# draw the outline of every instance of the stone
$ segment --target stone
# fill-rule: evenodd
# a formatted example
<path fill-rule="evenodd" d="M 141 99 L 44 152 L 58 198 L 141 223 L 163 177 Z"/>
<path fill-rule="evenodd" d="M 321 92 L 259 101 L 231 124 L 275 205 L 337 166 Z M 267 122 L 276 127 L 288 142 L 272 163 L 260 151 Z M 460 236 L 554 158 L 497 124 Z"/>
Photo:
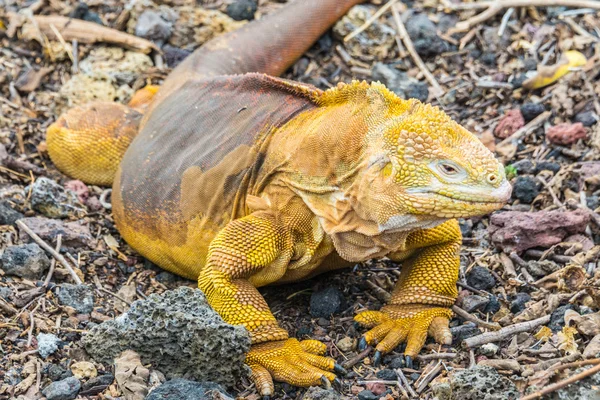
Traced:
<path fill-rule="evenodd" d="M 350 337 L 344 337 L 337 342 L 336 345 L 342 352 L 347 352 L 352 350 L 355 346 L 355 339 L 354 339 Z"/>
<path fill-rule="evenodd" d="M 390 369 L 382 369 L 376 373 L 377 378 L 381 379 L 382 380 L 388 380 L 390 381 L 399 379 L 396 373 L 396 372 Z"/>
<path fill-rule="evenodd" d="M 149 40 L 163 43 L 172 35 L 172 23 L 163 19 L 160 14 L 150 9 L 145 9 L 137 20 L 135 28 L 135 35 Z"/>
<path fill-rule="evenodd" d="M 498 121 L 498 123 L 494 129 L 494 135 L 500 139 L 504 139 L 510 136 L 525 125 L 524 117 L 522 115 L 520 109 L 514 109 L 506 112 L 504 116 Z"/>
<path fill-rule="evenodd" d="M 319 318 L 319 317 L 328 318 L 337 313 L 341 312 L 346 307 L 346 301 L 342 292 L 337 287 L 328 287 L 326 288 L 315 292 L 311 295 L 310 304 L 310 313 L 312 317 Z"/>
<path fill-rule="evenodd" d="M 496 285 L 496 280 L 492 273 L 486 268 L 478 265 L 472 268 L 467 274 L 467 284 L 472 287 L 479 290 L 488 290 L 492 288 Z"/>
<path fill-rule="evenodd" d="M 62 240 L 62 246 L 66 247 L 77 248 L 85 247 L 92 248 L 96 247 L 96 242 L 91 233 L 88 226 L 76 221 L 65 223 L 59 220 L 55 220 L 41 217 L 33 217 L 31 218 L 23 218 L 22 220 L 25 224 L 28 227 L 41 238 L 47 242 L 55 243 L 57 235 L 61 234 Z M 19 228 L 20 234 L 20 239 L 25 242 L 29 242 L 33 240 L 28 236 L 26 232 Z"/>
<path fill-rule="evenodd" d="M 428 86 L 427 84 L 407 75 L 407 74 L 394 68 L 391 64 L 377 63 L 372 67 L 372 80 L 380 81 L 382 83 L 401 98 L 406 99 L 414 98 L 419 100 L 422 102 L 426 102 L 429 95 Z"/>
<path fill-rule="evenodd" d="M 328 390 L 318 387 L 313 386 L 308 389 L 303 396 L 301 400 L 341 400 L 341 395 L 334 390 Z"/>
<path fill-rule="evenodd" d="M 163 56 L 168 67 L 174 68 L 182 62 L 186 58 L 192 53 L 187 50 L 178 48 L 169 44 L 167 44 L 162 47 L 163 52 Z"/>
<path fill-rule="evenodd" d="M 534 119 L 545 111 L 544 105 L 540 103 L 524 103 L 520 108 L 521 113 L 526 123 Z"/>
<path fill-rule="evenodd" d="M 62 379 L 64 379 L 70 376 L 72 376 L 71 372 L 67 370 L 61 366 L 57 364 L 50 364 L 47 371 L 48 375 L 48 376 L 52 381 L 56 381 Z M 39 347 L 39 337 L 38 339 L 38 349 Z"/>
<path fill-rule="evenodd" d="M 536 164 L 535 173 L 539 173 L 541 171 L 550 171 L 554 173 L 557 173 L 560 169 L 561 167 L 559 163 L 547 161 L 543 161 Z"/>
<path fill-rule="evenodd" d="M 508 253 L 512 251 L 520 252 L 535 247 L 543 247 L 547 248 L 560 242 L 566 237 L 573 234 L 583 233 L 590 219 L 589 214 L 582 210 L 566 211 L 555 211 L 524 212 L 514 211 L 500 212 L 491 215 L 488 230 L 495 245 Z"/>
<path fill-rule="evenodd" d="M 461 370 L 456 370 L 450 373 L 447 381 L 432 385 L 433 394 L 440 400 L 516 400 L 520 398 L 520 394 L 515 385 L 508 379 L 499 374 L 494 368 L 487 366 L 477 366 L 473 368 Z"/>
<path fill-rule="evenodd" d="M 134 302 L 129 310 L 114 320 L 104 322 L 93 328 L 82 340 L 87 352 L 99 362 L 109 363 L 123 351 L 129 349 L 133 350 L 140 354 L 143 364 L 151 364 L 170 378 L 180 377 L 191 378 L 203 382 L 209 381 L 221 384 L 229 388 L 250 372 L 244 363 L 245 355 L 250 346 L 250 338 L 244 327 L 228 325 L 209 305 L 203 293 L 199 290 L 186 287 L 181 287 L 172 291 L 167 291 L 160 295 L 153 294 L 146 299 Z"/>
<path fill-rule="evenodd" d="M 482 311 L 486 307 L 490 300 L 486 297 L 477 295 L 471 295 L 465 297 L 462 302 L 462 307 L 466 312 Z"/>
<path fill-rule="evenodd" d="M 485 52 L 481 57 L 481 61 L 485 64 L 489 66 L 495 66 L 497 63 L 497 57 L 495 53 L 489 52 Z"/>
<path fill-rule="evenodd" d="M 531 296 L 529 294 L 525 293 L 517 293 L 513 300 L 511 301 L 510 305 L 510 309 L 512 313 L 517 314 L 526 309 L 526 303 L 530 301 L 531 300 Z"/>
<path fill-rule="evenodd" d="M 361 400 L 379 400 L 380 396 L 376 394 L 369 390 L 364 390 L 358 393 L 358 399 Z"/>
<path fill-rule="evenodd" d="M 88 378 L 95 378 L 98 374 L 95 366 L 92 362 L 86 361 L 80 361 L 73 363 L 70 367 L 71 371 L 75 377 L 79 379 Z"/>
<path fill-rule="evenodd" d="M 490 295 L 488 299 L 488 303 L 483 310 L 484 313 L 488 314 L 494 314 L 500 310 L 501 309 L 501 305 L 497 297 L 498 296 Z"/>
<path fill-rule="evenodd" d="M 532 203 L 535 198 L 540 192 L 540 183 L 534 178 L 530 176 L 519 176 L 514 180 L 513 186 L 512 197 L 519 200 L 522 203 L 528 204 Z"/>
<path fill-rule="evenodd" d="M 73 377 L 68 378 L 54 382 L 47 386 L 42 392 L 46 396 L 47 400 L 71 400 L 76 398 L 81 386 L 80 382 L 77 378 Z"/>
<path fill-rule="evenodd" d="M 493 356 L 497 353 L 499 349 L 498 345 L 497 345 L 493 343 L 486 343 L 479 348 L 479 352 L 483 355 L 488 357 L 492 357 Z"/>
<path fill-rule="evenodd" d="M 455 327 L 451 327 L 450 330 L 452 334 L 453 339 L 453 343 L 459 343 L 468 338 L 481 334 L 481 332 L 474 323 L 470 322 Z"/>
<path fill-rule="evenodd" d="M 248 20 L 250 21 L 254 19 L 254 16 L 257 10 L 257 4 L 256 0 L 235 0 L 226 7 L 226 14 L 236 21 Z"/>
<path fill-rule="evenodd" d="M 234 400 L 220 385 L 210 382 L 201 383 L 184 379 L 174 379 L 164 383 L 149 393 L 145 400 L 194 400 L 198 399 L 213 400 Z"/>
<path fill-rule="evenodd" d="M 40 177 L 31 185 L 25 188 L 25 192 L 31 192 L 30 200 L 32 208 L 37 211 L 50 218 L 65 218 L 73 216 L 83 216 L 85 212 L 81 206 L 77 197 L 73 192 L 66 190 L 60 185 L 52 180 L 44 177 Z"/>
<path fill-rule="evenodd" d="M 574 119 L 574 122 L 580 122 L 583 126 L 588 127 L 590 127 L 594 125 L 598 122 L 599 118 L 597 114 L 596 114 L 592 111 L 584 111 L 586 112 L 581 112 L 575 115 Z"/>
<path fill-rule="evenodd" d="M 558 307 L 552 312 L 550 321 L 547 326 L 555 333 L 560 332 L 565 325 L 565 313 L 569 310 L 574 310 L 575 307 L 571 304 L 567 304 L 562 306 Z"/>
<path fill-rule="evenodd" d="M 9 300 L 12 296 L 13 292 L 11 288 L 9 287 L 0 287 L 0 297 L 6 300 Z"/>
<path fill-rule="evenodd" d="M 594 195 L 593 195 L 586 198 L 586 203 L 589 209 L 590 208 L 592 210 L 596 210 L 599 206 L 600 208 L 600 196 Z"/>
<path fill-rule="evenodd" d="M 596 373 L 591 376 L 584 379 L 580 380 L 575 383 L 562 388 L 543 397 L 544 400 L 600 400 L 600 374 Z M 571 372 L 570 377 L 583 372 L 591 367 L 579 368 Z M 530 387 L 526 392 L 526 394 L 541 389 L 538 387 Z"/>
<path fill-rule="evenodd" d="M 580 139 L 586 138 L 587 134 L 586 128 L 584 126 L 581 122 L 578 122 L 573 124 L 567 123 L 563 123 L 555 126 L 549 127 L 546 131 L 546 136 L 549 141 L 554 144 L 563 145 L 568 145 L 572 144 L 576 142 Z"/>
<path fill-rule="evenodd" d="M 73 11 L 69 15 L 70 18 L 80 19 L 85 21 L 92 22 L 96 23 L 100 25 L 104 25 L 103 24 L 102 20 L 97 13 L 89 10 L 89 6 L 85 3 L 79 2 Z"/>
<path fill-rule="evenodd" d="M 91 313 L 93 309 L 95 297 L 92 287 L 83 284 L 81 285 L 76 285 L 67 283 L 59 285 L 58 300 L 61 305 L 66 306 L 73 307 L 78 313 L 85 314 Z"/>
<path fill-rule="evenodd" d="M 425 13 L 418 13 L 413 11 L 409 11 L 402 15 L 405 24 L 407 32 L 412 40 L 416 51 L 420 55 L 424 57 L 434 56 L 450 50 L 448 43 L 441 39 L 437 34 L 437 26 L 431 21 L 429 19 Z"/>
<path fill-rule="evenodd" d="M 20 277 L 34 280 L 40 278 L 44 272 L 50 267 L 50 261 L 43 249 L 35 243 L 29 243 L 29 244 L 9 246 L 6 249 L 0 260 L 2 270 L 9 275 L 15 275 Z"/>
<path fill-rule="evenodd" d="M 112 384 L 115 378 L 113 374 L 108 373 L 104 375 L 101 375 L 91 378 L 82 385 L 82 395 L 84 392 L 88 392 L 87 395 L 94 395 L 90 391 L 101 389 L 98 393 L 102 391 L 107 387 Z"/>
<path fill-rule="evenodd" d="M 524 159 L 517 161 L 511 165 L 517 170 L 517 173 L 522 175 L 525 174 L 530 174 L 534 172 L 535 168 L 533 162 L 529 159 Z"/>
<path fill-rule="evenodd" d="M 13 209 L 8 201 L 0 201 L 0 225 L 13 225 L 18 220 L 24 217 L 23 214 Z"/>
<path fill-rule="evenodd" d="M 58 350 L 58 344 L 61 340 L 53 334 L 39 333 L 36 338 L 38 343 L 38 352 L 41 357 L 45 358 L 52 354 Z"/>

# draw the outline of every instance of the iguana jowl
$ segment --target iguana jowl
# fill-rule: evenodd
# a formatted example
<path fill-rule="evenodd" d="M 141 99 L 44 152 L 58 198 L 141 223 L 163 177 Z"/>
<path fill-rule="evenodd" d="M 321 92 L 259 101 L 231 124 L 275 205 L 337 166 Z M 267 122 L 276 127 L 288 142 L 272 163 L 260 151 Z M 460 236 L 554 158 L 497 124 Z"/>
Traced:
<path fill-rule="evenodd" d="M 173 70 L 160 89 L 150 86 L 138 92 L 128 106 L 111 103 L 96 103 L 69 111 L 48 129 L 47 144 L 52 160 L 63 172 L 89 183 L 113 185 L 113 214 L 120 233 L 134 249 L 166 270 L 197 281 L 211 305 L 228 323 L 245 325 L 254 343 L 246 359 L 261 395 L 273 394 L 272 378 L 302 386 L 318 385 L 323 377 L 333 382 L 340 367 L 323 355 L 326 347 L 318 341 L 291 339 L 279 325 L 256 288 L 273 283 L 293 282 L 369 259 L 386 256 L 404 264 L 390 303 L 378 311 L 361 312 L 354 319 L 369 329 L 360 345 L 376 344 L 375 360 L 405 341 L 408 360 L 418 354 L 429 333 L 439 344 L 452 342 L 448 324 L 457 290 L 461 236 L 456 218 L 485 214 L 500 208 L 511 194 L 502 166 L 476 137 L 436 108 L 413 100 L 401 100 L 379 83 L 351 82 L 323 92 L 315 87 L 278 78 L 318 37 L 359 0 L 296 0 L 270 16 L 208 42 Z"/>

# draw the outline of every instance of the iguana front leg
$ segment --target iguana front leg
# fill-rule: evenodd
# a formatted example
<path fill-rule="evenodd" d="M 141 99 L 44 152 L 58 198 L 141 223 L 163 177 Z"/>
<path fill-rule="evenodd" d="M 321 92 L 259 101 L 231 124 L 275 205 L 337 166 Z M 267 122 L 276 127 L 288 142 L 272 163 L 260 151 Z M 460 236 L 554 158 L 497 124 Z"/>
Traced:
<path fill-rule="evenodd" d="M 211 243 L 206 265 L 199 279 L 199 287 L 206 295 L 209 303 L 227 323 L 245 326 L 250 334 L 253 345 L 245 360 L 252 370 L 252 376 L 261 395 L 268 396 L 274 392 L 273 378 L 298 386 L 311 386 L 335 380 L 336 376 L 329 371 L 339 370 L 333 359 L 324 357 L 325 345 L 315 340 L 307 340 L 300 342 L 296 339 L 289 339 L 286 331 L 279 326 L 264 299 L 247 278 L 259 272 L 271 282 L 280 278 L 285 272 L 293 252 L 293 232 L 274 216 L 267 212 L 258 212 L 231 222 L 217 234 Z"/>
<path fill-rule="evenodd" d="M 450 309 L 457 296 L 456 284 L 459 270 L 459 250 L 461 242 L 461 234 L 457 220 L 450 220 L 433 229 L 421 230 L 411 233 L 407 239 L 406 250 L 388 256 L 395 261 L 404 261 L 401 274 L 392 295 L 390 302 L 379 311 L 365 311 L 355 316 L 355 321 L 368 328 L 372 328 L 362 337 L 359 347 L 377 343 L 374 358 L 376 364 L 380 363 L 381 355 L 391 351 L 402 342 L 406 342 L 405 356 L 408 364 L 412 364 L 412 358 L 418 354 L 425 342 L 428 334 L 441 344 L 451 344 L 452 338 L 448 325 L 452 313 Z"/>

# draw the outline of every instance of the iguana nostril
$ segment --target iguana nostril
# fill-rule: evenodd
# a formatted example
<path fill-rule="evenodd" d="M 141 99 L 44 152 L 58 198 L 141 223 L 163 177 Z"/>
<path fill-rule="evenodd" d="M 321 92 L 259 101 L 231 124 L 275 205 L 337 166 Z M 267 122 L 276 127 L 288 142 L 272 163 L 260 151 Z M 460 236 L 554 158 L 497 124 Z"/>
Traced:
<path fill-rule="evenodd" d="M 498 176 L 495 174 L 489 174 L 487 178 L 488 183 L 493 184 L 495 184 L 498 180 Z"/>

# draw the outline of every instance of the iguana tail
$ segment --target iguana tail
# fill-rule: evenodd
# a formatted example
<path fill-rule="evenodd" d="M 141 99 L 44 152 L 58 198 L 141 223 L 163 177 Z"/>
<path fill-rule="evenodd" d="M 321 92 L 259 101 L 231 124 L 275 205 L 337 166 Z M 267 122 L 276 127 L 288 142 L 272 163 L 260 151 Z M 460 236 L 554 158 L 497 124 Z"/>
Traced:
<path fill-rule="evenodd" d="M 222 75 L 257 72 L 278 76 L 288 68 L 334 23 L 352 7 L 365 0 L 295 0 L 278 11 L 260 20 L 248 24 L 240 29 L 218 37 L 208 42 L 193 53 L 171 73 L 155 97 L 158 87 L 152 86 L 137 92 L 129 106 L 113 103 L 95 103 L 71 109 L 47 129 L 48 151 L 53 162 L 65 174 L 91 184 L 110 185 L 127 148 L 143 124 L 142 115 L 147 107 L 149 112 L 171 93 L 192 79 Z"/>

